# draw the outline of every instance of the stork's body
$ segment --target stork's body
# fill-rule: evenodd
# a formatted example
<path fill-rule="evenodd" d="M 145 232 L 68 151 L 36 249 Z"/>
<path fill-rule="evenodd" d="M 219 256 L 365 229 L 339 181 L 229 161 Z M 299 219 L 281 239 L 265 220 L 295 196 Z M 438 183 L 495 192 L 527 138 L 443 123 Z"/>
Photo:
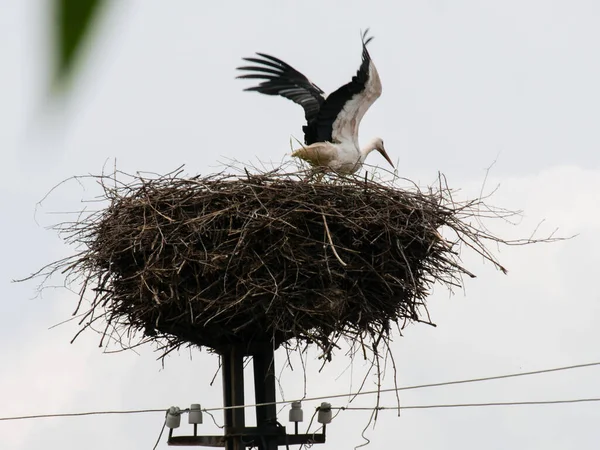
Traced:
<path fill-rule="evenodd" d="M 359 148 L 357 142 L 349 141 L 344 141 L 339 143 L 323 142 L 318 142 L 295 150 L 291 155 L 302 159 L 317 167 L 326 167 L 333 171 L 343 173 L 353 173 L 361 168 L 366 158 L 370 152 L 379 148 L 383 148 L 383 143 L 380 138 L 375 138 L 366 147 Z"/>
<path fill-rule="evenodd" d="M 294 151 L 291 155 L 307 161 L 313 166 L 324 167 L 336 172 L 353 173 L 360 169 L 369 153 L 376 149 L 393 166 L 380 138 L 373 139 L 367 146 L 360 148 L 358 138 L 358 131 L 361 120 L 367 110 L 381 94 L 382 90 L 380 78 L 367 50 L 366 46 L 372 38 L 366 39 L 366 31 L 362 37 L 362 63 L 357 73 L 351 81 L 325 98 L 321 89 L 292 67 L 277 58 L 258 52 L 259 58 L 244 58 L 245 60 L 259 65 L 241 67 L 237 69 L 250 72 L 237 78 L 264 79 L 258 86 L 245 89 L 269 95 L 280 95 L 293 101 L 303 107 L 307 123 L 303 128 L 306 145 Z"/>

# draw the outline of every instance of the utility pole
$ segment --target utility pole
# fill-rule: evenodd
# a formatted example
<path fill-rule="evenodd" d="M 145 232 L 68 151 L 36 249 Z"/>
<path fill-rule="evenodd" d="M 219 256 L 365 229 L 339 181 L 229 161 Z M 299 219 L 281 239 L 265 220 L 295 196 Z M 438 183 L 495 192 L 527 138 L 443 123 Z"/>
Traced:
<path fill-rule="evenodd" d="M 277 450 L 279 446 L 285 446 L 325 442 L 325 424 L 322 433 L 299 434 L 296 421 L 294 434 L 287 434 L 285 429 L 277 420 L 274 349 L 271 343 L 254 343 L 249 346 L 245 344 L 230 345 L 220 349 L 224 406 L 224 436 L 199 436 L 195 425 L 193 436 L 173 436 L 173 428 L 178 427 L 179 423 L 169 430 L 168 445 L 179 446 L 196 446 L 223 447 L 227 450 L 243 450 L 247 447 L 255 447 L 259 450 Z M 247 427 L 245 422 L 244 369 L 243 364 L 245 356 L 252 356 L 255 394 L 256 410 L 256 427 Z"/>
<path fill-rule="evenodd" d="M 269 343 L 257 346 L 253 354 L 253 363 L 254 375 L 255 397 L 255 404 L 270 403 L 269 405 L 261 406 L 256 406 L 256 414 L 257 428 L 263 431 L 264 440 L 263 438 L 259 444 L 259 450 L 277 450 L 278 444 L 278 435 L 282 431 L 285 433 L 277 424 L 276 388 L 274 370 L 274 353 L 272 344 Z"/>
<path fill-rule="evenodd" d="M 259 438 L 257 445 L 259 450 L 277 450 L 279 436 L 286 431 L 277 425 L 276 398 L 276 390 L 274 370 L 274 352 L 271 343 L 254 345 L 250 351 L 245 351 L 246 345 L 231 345 L 222 354 L 222 372 L 224 399 L 224 407 L 228 407 L 244 405 L 245 398 L 244 387 L 243 358 L 249 353 L 253 358 L 255 396 L 255 404 L 271 403 L 268 405 L 256 406 L 256 433 Z M 243 408 L 225 409 L 224 413 L 226 441 L 226 450 L 245 450 L 245 441 L 244 437 L 249 431 L 245 425 L 245 413 Z"/>
<path fill-rule="evenodd" d="M 225 408 L 235 406 L 243 406 L 237 408 L 224 410 L 225 430 L 226 438 L 226 450 L 244 450 L 245 446 L 242 439 L 245 427 L 244 392 L 243 361 L 244 354 L 239 345 L 235 346 L 230 346 L 221 354 L 222 362 L 222 372 L 224 403 Z"/>

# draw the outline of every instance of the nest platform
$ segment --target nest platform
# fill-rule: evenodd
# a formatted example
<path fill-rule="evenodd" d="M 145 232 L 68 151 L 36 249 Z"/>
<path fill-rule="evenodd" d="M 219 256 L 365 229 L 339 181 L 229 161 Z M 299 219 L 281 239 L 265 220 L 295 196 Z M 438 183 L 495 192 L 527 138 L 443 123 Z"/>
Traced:
<path fill-rule="evenodd" d="M 275 347 L 295 341 L 318 345 L 329 359 L 338 339 L 348 338 L 360 343 L 369 338 L 375 344 L 388 337 L 392 327 L 412 322 L 431 323 L 424 304 L 434 282 L 459 287 L 463 275 L 473 275 L 460 264 L 456 245 L 464 241 L 503 270 L 480 243 L 486 236 L 466 222 L 475 214 L 477 202 L 457 205 L 444 185 L 424 192 L 415 188 L 400 189 L 390 184 L 358 177 L 339 177 L 316 180 L 303 174 L 274 172 L 262 174 L 225 175 L 185 178 L 178 173 L 150 178 L 130 176 L 127 182 L 106 176 L 99 177 L 108 206 L 73 223 L 60 226 L 68 241 L 81 246 L 82 252 L 53 266 L 82 282 L 81 299 L 87 298 L 92 304 L 81 322 L 84 328 L 103 318 L 108 332 L 141 332 L 146 340 L 159 341 L 165 350 L 191 344 L 219 351 L 231 344 L 272 343 Z M 441 230 L 455 237 L 451 240 L 442 238 Z"/>

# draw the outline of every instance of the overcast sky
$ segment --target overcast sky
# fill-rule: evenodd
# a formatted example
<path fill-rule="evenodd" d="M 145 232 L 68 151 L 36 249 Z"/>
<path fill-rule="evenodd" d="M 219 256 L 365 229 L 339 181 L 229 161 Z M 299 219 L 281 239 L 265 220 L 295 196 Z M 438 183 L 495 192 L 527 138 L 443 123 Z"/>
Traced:
<path fill-rule="evenodd" d="M 287 100 L 241 92 L 247 83 L 233 78 L 241 57 L 260 51 L 281 57 L 328 92 L 348 81 L 360 64 L 360 30 L 370 26 L 375 38 L 369 48 L 383 82 L 383 94 L 362 121 L 361 141 L 381 135 L 401 175 L 426 185 L 441 171 L 464 196 L 478 194 L 487 167 L 494 163 L 487 186 L 501 185 L 490 203 L 526 213 L 519 225 L 494 224 L 494 232 L 507 237 L 527 236 L 542 219 L 542 233 L 558 227 L 562 235 L 579 234 L 578 238 L 560 243 L 499 249 L 499 257 L 510 273 L 505 276 L 466 251 L 464 261 L 478 276 L 453 296 L 437 285 L 428 303 L 436 327 L 412 325 L 393 344 L 400 386 L 487 376 L 599 361 L 600 300 L 596 282 L 600 260 L 600 58 L 600 4 L 594 1 L 385 1 L 221 2 L 114 1 L 101 22 L 70 100 L 62 108 L 49 110 L 43 98 L 49 63 L 46 1 L 0 1 L 0 158 L 0 234 L 3 238 L 0 278 L 0 417 L 30 414 L 165 407 L 200 402 L 205 407 L 221 406 L 220 378 L 210 387 L 218 359 L 204 351 L 184 351 L 167 359 L 163 369 L 151 347 L 117 354 L 104 354 L 94 333 L 84 333 L 72 346 L 69 342 L 78 329 L 75 322 L 48 329 L 71 316 L 78 298 L 64 289 L 48 290 L 35 299 L 35 283 L 11 284 L 44 264 L 75 252 L 46 227 L 61 220 L 51 212 L 79 210 L 95 188 L 71 183 L 57 190 L 35 215 L 36 203 L 57 183 L 72 175 L 100 172 L 107 161 L 125 171 L 168 172 L 184 163 L 189 174 L 214 172 L 227 158 L 250 162 L 288 160 L 290 135 L 302 138 L 303 110 Z M 377 427 L 366 431 L 372 448 L 448 449 L 598 449 L 600 403 L 569 405 L 407 410 L 398 418 L 394 411 L 381 411 Z M 0 422 L 0 447 L 10 449 L 152 449 L 164 420 L 161 413 Z M 593 368 L 515 379 L 402 392 L 403 405 L 566 399 L 600 397 L 599 370 Z M 365 366 L 357 359 L 351 371 L 342 353 L 320 374 L 318 361 L 309 360 L 307 396 L 344 393 L 356 388 Z M 320 448 L 352 448 L 364 442 L 360 435 L 370 413 L 348 411 L 340 413 L 328 429 L 328 443 Z M 301 371 L 283 373 L 282 387 L 286 400 L 303 395 Z M 201 433 L 221 433 L 207 416 Z M 383 395 L 381 404 L 394 406 L 394 395 Z M 376 398 L 364 397 L 357 404 L 371 407 Z M 304 402 L 306 418 L 318 403 Z M 375 153 L 370 163 L 385 164 Z M 346 406 L 346 399 L 336 399 L 333 405 Z M 288 422 L 285 409 L 279 421 Z"/>

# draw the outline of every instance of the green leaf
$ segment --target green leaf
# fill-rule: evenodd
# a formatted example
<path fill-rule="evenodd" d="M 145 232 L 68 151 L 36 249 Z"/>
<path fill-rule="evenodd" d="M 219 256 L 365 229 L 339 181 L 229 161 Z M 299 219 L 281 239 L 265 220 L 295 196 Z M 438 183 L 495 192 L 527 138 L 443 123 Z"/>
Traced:
<path fill-rule="evenodd" d="M 55 87 L 63 87 L 71 79 L 84 42 L 98 16 L 99 7 L 105 0 L 54 0 L 55 19 L 53 24 L 55 61 L 54 81 Z"/>

